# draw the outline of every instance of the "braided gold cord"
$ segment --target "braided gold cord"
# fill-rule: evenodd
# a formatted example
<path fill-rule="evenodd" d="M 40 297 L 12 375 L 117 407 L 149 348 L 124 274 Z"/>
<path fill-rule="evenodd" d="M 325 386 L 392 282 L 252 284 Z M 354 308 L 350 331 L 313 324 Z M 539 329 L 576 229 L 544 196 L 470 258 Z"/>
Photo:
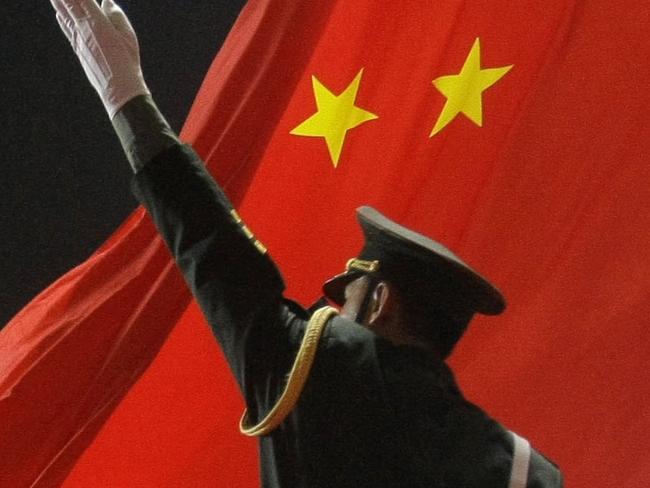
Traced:
<path fill-rule="evenodd" d="M 336 309 L 326 306 L 316 311 L 308 322 L 303 339 L 295 359 L 282 395 L 267 415 L 257 425 L 248 426 L 248 410 L 244 411 L 240 421 L 240 433 L 249 436 L 264 436 L 273 431 L 289 414 L 293 409 L 299 398 L 310 372 L 322 332 L 329 319 L 337 313 Z"/>

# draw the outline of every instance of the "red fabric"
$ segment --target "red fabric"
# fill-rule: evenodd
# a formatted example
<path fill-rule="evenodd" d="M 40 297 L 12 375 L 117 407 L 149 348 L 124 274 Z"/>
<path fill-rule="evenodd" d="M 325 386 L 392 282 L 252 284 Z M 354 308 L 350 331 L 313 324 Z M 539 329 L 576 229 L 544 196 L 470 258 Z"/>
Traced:
<path fill-rule="evenodd" d="M 480 2 L 359 2 L 291 2 L 250 2 L 209 72 L 182 135 L 193 142 L 285 273 L 289 295 L 304 301 L 316 298 L 321 282 L 358 251 L 361 241 L 352 209 L 366 202 L 394 218 L 444 242 L 502 288 L 510 304 L 504 316 L 476 319 L 451 361 L 468 396 L 560 464 L 569 486 L 644 488 L 650 482 L 647 400 L 648 338 L 644 321 L 650 310 L 648 298 L 650 245 L 648 142 L 648 12 L 637 2 L 492 1 Z M 258 485 L 254 443 L 238 435 L 236 426 L 242 405 L 222 358 L 193 304 L 178 318 L 188 299 L 175 274 L 162 256 L 154 274 L 144 271 L 122 278 L 109 258 L 130 236 L 151 231 L 138 214 L 94 257 L 40 296 L 1 334 L 3 379 L 0 401 L 2 440 L 28 432 L 28 440 L 13 450 L 3 441 L 0 467 L 25 476 L 13 486 L 29 486 L 37 473 L 65 473 L 151 357 L 169 329 L 174 329 L 153 363 L 115 410 L 65 482 L 65 487 L 110 486 L 209 486 L 248 487 Z M 363 70 L 355 105 L 379 116 L 348 131 L 336 170 L 322 138 L 291 135 L 291 131 L 316 111 L 311 75 L 337 95 Z M 477 36 L 481 42 L 481 68 L 514 67 L 482 94 L 482 128 L 461 114 L 435 136 L 428 137 L 447 99 L 431 84 L 438 77 L 459 73 Z M 145 260 L 141 249 L 159 252 L 157 241 L 148 233 L 120 264 Z M 115 283 L 128 283 L 131 303 L 109 300 Z M 115 302 L 124 315 L 112 316 Z"/>
<path fill-rule="evenodd" d="M 27 306 L 0 332 L 0 486 L 59 486 L 117 405 L 154 358 L 190 303 L 190 295 L 148 218 L 139 210 L 87 261 L 61 278 Z M 310 52 L 284 34 L 289 30 L 309 44 L 319 39 L 319 25 L 326 20 L 330 6 L 307 9 L 305 3 L 288 6 L 277 0 L 250 1 L 205 83 L 219 92 L 203 91 L 181 135 L 212 161 L 220 161 L 215 173 L 236 203 L 246 191 L 249 175 L 263 151 L 263 147 L 290 96 Z M 217 380 L 225 384 L 227 402 L 238 403 L 224 411 L 238 411 L 239 403 L 224 365 L 214 365 L 213 341 L 205 339 L 210 349 L 208 371 L 223 371 L 208 387 L 220 389 Z M 135 482 L 100 481 L 100 466 L 80 482 L 84 486 L 135 486 Z M 249 137 L 257 130 L 259 147 L 252 147 Z M 280 59 L 292 59 L 291 70 L 281 66 Z M 135 480 L 139 476 L 126 471 L 124 480 Z M 158 441 L 144 448 L 153 455 Z M 123 471 L 109 467 L 110 475 L 119 476 Z M 217 442 L 223 454 L 232 447 Z M 242 440 L 232 432 L 233 445 Z M 115 459 L 109 454 L 102 461 L 108 463 Z M 255 456 L 248 442 L 248 457 Z M 191 453 L 193 448 L 186 445 L 184 451 Z M 161 472 L 160 465 L 150 468 Z M 248 74 L 255 71 L 255 80 Z M 192 350 L 184 344 L 183 351 Z M 229 471 L 237 466 L 232 462 Z"/>

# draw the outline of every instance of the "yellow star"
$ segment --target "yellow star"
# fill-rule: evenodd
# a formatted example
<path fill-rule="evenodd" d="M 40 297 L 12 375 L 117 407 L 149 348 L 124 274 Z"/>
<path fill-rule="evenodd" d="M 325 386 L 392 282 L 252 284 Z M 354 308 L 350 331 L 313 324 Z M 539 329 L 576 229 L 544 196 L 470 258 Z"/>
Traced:
<path fill-rule="evenodd" d="M 431 82 L 447 99 L 442 111 L 429 137 L 431 137 L 439 132 L 445 127 L 461 112 L 476 124 L 482 127 L 482 92 L 494 84 L 510 70 L 513 65 L 498 68 L 480 69 L 480 41 L 477 37 L 459 74 L 439 77 Z"/>
<path fill-rule="evenodd" d="M 290 133 L 294 135 L 326 138 L 325 139 L 334 167 L 337 167 L 347 131 L 358 126 L 364 122 L 378 118 L 375 114 L 362 109 L 354 105 L 363 71 L 362 68 L 354 79 L 341 94 L 335 95 L 314 76 L 312 76 L 312 85 L 317 107 L 317 112 L 293 129 Z"/>

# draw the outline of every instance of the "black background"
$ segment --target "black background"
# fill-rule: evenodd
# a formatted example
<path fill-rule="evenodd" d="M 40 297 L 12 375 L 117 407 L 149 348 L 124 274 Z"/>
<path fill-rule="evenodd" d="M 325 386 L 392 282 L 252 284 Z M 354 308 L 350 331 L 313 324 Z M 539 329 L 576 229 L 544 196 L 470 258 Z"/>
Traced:
<path fill-rule="evenodd" d="M 39 292 L 64 273 L 87 258 L 119 225 L 137 205 L 129 190 L 130 169 L 99 98 L 89 84 L 67 40 L 59 28 L 48 0 L 3 0 L 0 9 L 0 119 L 2 126 L 2 168 L 0 180 L 0 222 L 3 233 L 0 243 L 0 328 Z M 130 19 L 139 37 L 143 70 L 153 96 L 175 130 L 180 129 L 207 69 L 243 5 L 245 0 L 118 0 Z"/>

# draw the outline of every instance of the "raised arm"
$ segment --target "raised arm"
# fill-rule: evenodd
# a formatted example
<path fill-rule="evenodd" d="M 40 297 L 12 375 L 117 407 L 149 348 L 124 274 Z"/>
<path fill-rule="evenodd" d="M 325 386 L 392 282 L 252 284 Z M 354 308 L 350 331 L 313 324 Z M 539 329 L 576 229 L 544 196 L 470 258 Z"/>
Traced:
<path fill-rule="evenodd" d="M 62 29 L 70 41 L 89 80 L 98 93 L 113 124 L 135 173 L 133 188 L 137 197 L 148 210 L 218 339 L 251 407 L 262 406 L 275 398 L 275 385 L 269 378 L 282 378 L 287 371 L 304 327 L 304 322 L 287 309 L 282 296 L 284 286 L 281 276 L 262 245 L 245 226 L 222 191 L 206 170 L 204 164 L 190 147 L 181 143 L 158 110 L 145 83 L 140 66 L 137 37 L 124 13 L 112 0 L 103 0 L 100 7 L 94 0 L 51 0 Z"/>

